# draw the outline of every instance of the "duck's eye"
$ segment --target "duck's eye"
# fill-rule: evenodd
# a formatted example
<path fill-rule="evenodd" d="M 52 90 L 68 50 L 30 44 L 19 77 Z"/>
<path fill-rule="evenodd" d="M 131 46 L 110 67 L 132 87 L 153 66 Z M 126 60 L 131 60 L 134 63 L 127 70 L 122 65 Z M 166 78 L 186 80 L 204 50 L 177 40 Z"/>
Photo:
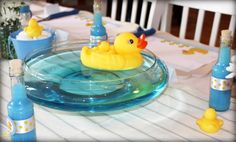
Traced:
<path fill-rule="evenodd" d="M 134 42 L 131 38 L 128 42 L 129 44 L 133 44 Z"/>

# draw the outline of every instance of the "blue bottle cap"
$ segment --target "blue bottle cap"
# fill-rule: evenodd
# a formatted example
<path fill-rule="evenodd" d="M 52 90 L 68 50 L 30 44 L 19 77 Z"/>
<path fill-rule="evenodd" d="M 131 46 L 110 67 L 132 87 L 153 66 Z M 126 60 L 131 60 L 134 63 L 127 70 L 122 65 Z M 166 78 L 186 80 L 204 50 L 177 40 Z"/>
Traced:
<path fill-rule="evenodd" d="M 31 11 L 29 5 L 23 5 L 25 6 L 21 6 L 20 9 L 20 13 L 30 13 Z"/>

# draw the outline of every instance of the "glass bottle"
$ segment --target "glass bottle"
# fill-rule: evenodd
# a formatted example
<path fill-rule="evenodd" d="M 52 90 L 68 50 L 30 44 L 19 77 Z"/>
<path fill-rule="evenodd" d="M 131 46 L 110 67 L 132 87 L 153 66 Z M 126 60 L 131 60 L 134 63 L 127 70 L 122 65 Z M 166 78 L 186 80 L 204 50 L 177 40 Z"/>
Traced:
<path fill-rule="evenodd" d="M 91 47 L 95 46 L 101 41 L 107 40 L 107 35 L 105 27 L 104 28 L 102 20 L 101 5 L 101 0 L 94 0 L 93 8 L 94 12 L 94 15 L 93 24 L 90 31 L 90 43 Z"/>
<path fill-rule="evenodd" d="M 228 110 L 230 105 L 231 91 L 232 79 L 227 79 L 225 78 L 229 73 L 226 69 L 227 66 L 229 66 L 231 53 L 231 46 L 232 42 L 231 31 L 227 30 L 223 30 L 222 32 L 221 30 L 221 42 L 219 55 L 217 63 L 213 66 L 212 70 L 211 83 L 210 93 L 209 106 L 217 111 L 226 111 Z"/>
<path fill-rule="evenodd" d="M 32 16 L 32 13 L 30 9 L 29 5 L 24 5 L 20 7 L 20 19 L 21 27 L 22 29 L 28 25 L 28 23 Z"/>
<path fill-rule="evenodd" d="M 36 142 L 36 135 L 35 124 L 34 115 L 33 104 L 27 97 L 24 82 L 23 76 L 22 61 L 18 59 L 14 59 L 9 62 L 10 67 L 9 69 L 11 80 L 11 90 L 12 96 L 11 100 L 8 104 L 8 120 L 7 124 L 10 129 L 11 131 L 12 129 L 11 141 L 14 142 Z"/>

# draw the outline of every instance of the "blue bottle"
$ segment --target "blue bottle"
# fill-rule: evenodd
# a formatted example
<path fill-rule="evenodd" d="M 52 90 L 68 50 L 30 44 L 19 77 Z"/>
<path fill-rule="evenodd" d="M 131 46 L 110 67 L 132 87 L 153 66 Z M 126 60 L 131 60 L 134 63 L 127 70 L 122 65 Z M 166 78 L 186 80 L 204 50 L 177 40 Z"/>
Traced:
<path fill-rule="evenodd" d="M 18 59 L 15 59 L 10 61 L 10 72 L 11 82 L 12 98 L 11 100 L 8 104 L 8 121 L 7 123 L 10 127 L 12 131 L 11 140 L 13 142 L 36 142 L 36 137 L 35 124 L 34 115 L 33 104 L 27 97 L 25 88 L 24 83 L 22 67 L 22 61 Z"/>
<path fill-rule="evenodd" d="M 217 63 L 213 66 L 212 71 L 211 81 L 210 96 L 209 103 L 209 107 L 213 108 L 217 111 L 226 111 L 228 110 L 230 105 L 231 91 L 232 80 L 231 79 L 227 79 L 225 78 L 229 73 L 226 69 L 227 65 L 228 67 L 230 62 L 231 49 L 231 45 L 232 41 L 231 40 L 231 32 L 227 30 L 223 30 L 221 33 L 221 45 L 218 59 Z"/>
<path fill-rule="evenodd" d="M 107 40 L 107 35 L 105 27 L 103 25 L 102 21 L 101 4 L 101 0 L 94 0 L 94 6 L 93 4 L 94 13 L 93 26 L 91 27 L 90 34 L 90 46 L 92 47 L 96 46 L 99 42 Z"/>
<path fill-rule="evenodd" d="M 29 5 L 24 5 L 20 7 L 20 11 L 18 12 L 20 12 L 20 16 L 18 17 L 20 17 L 21 27 L 22 29 L 28 25 L 28 23 L 32 16 L 32 13 L 30 9 Z"/>

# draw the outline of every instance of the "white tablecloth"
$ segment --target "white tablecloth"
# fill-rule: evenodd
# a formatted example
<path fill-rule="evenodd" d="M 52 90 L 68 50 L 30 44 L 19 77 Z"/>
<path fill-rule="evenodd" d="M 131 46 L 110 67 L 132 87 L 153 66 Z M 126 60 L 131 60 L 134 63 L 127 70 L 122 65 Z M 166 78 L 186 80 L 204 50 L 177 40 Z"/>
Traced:
<path fill-rule="evenodd" d="M 194 141 L 230 141 L 235 140 L 235 111 L 236 99 L 231 99 L 230 111 L 218 113 L 218 117 L 224 120 L 224 124 L 221 130 L 215 134 L 207 134 L 201 131 L 196 124 L 196 120 L 202 116 L 205 109 L 208 108 L 208 95 L 204 91 L 200 91 L 178 84 L 174 84 L 169 86 L 165 92 L 161 96 L 144 106 L 134 109 L 117 113 L 105 113 L 102 115 L 87 115 L 79 113 L 73 113 L 58 111 L 35 105 L 35 112 L 37 135 L 39 141 L 59 140 L 70 141 L 118 141 Z M 10 89 L 10 79 L 8 76 L 8 61 L 1 61 L 0 68 L 1 66 L 0 74 L 1 72 L 0 93 L 1 110 L 0 114 L 2 118 L 7 116 L 7 104 L 10 100 L 11 96 Z"/>

